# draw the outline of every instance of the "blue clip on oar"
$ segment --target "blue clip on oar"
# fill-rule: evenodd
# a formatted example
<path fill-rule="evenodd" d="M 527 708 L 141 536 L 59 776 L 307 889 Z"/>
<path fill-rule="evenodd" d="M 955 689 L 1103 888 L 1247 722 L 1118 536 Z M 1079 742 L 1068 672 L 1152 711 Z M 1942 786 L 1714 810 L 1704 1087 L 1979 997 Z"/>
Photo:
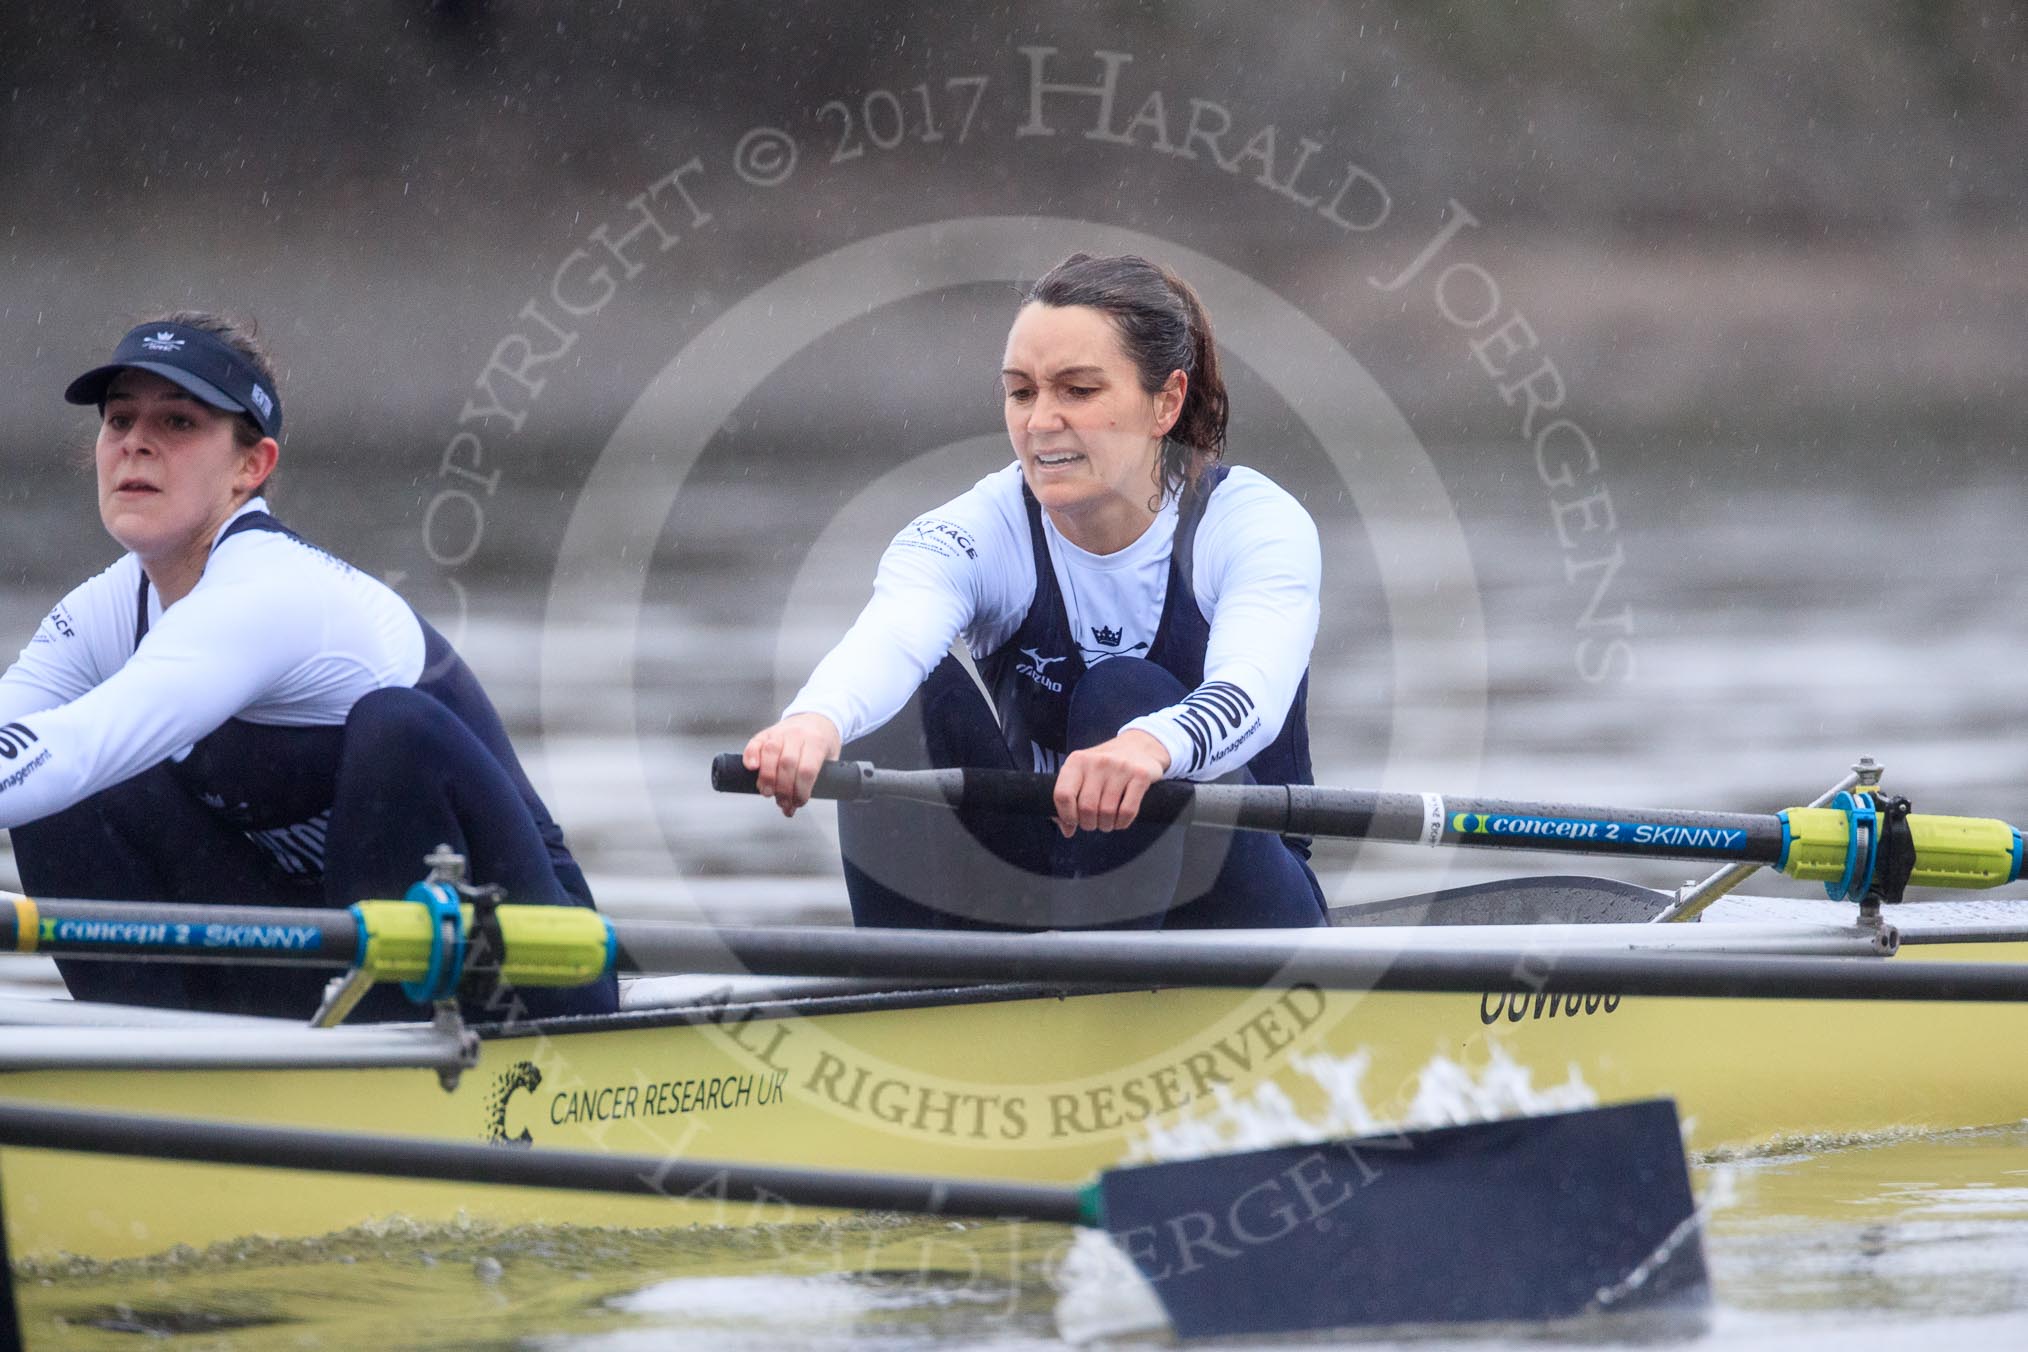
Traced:
<path fill-rule="evenodd" d="M 467 942 L 461 899 L 454 886 L 433 876 L 415 884 L 406 893 L 405 901 L 423 903 L 428 909 L 431 938 L 427 971 L 420 980 L 402 982 L 402 991 L 413 1003 L 428 1004 L 453 998 L 463 973 Z"/>

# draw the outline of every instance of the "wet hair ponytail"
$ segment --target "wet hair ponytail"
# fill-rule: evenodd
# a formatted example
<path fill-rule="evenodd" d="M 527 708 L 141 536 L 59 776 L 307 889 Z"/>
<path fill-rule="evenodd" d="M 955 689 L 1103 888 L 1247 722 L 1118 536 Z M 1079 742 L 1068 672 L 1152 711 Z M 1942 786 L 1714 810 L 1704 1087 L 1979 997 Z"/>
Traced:
<path fill-rule="evenodd" d="M 1195 291 L 1173 272 L 1137 255 L 1097 256 L 1077 252 L 1054 267 L 1031 287 L 1024 301 L 1059 307 L 1084 306 L 1103 312 L 1113 321 L 1125 353 L 1136 368 L 1144 393 L 1158 393 L 1173 371 L 1184 371 L 1187 384 L 1182 408 L 1162 447 L 1158 488 L 1185 490 L 1193 487 L 1203 466 L 1223 456 L 1229 409 L 1210 322 Z"/>

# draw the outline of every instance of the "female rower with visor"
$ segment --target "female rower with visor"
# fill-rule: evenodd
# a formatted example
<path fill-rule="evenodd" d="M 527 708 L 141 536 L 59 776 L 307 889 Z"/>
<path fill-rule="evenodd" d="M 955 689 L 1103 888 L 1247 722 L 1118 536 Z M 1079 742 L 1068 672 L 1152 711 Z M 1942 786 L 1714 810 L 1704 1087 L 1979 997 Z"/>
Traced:
<path fill-rule="evenodd" d="M 45 896 L 339 908 L 365 898 L 403 896 L 440 842 L 465 854 L 472 882 L 502 885 L 511 901 L 591 906 L 590 891 L 557 826 L 530 784 L 480 683 L 451 647 L 391 589 L 297 536 L 269 514 L 262 491 L 277 467 L 283 412 L 271 363 L 248 331 L 214 314 L 182 311 L 135 327 L 106 361 L 70 383 L 65 399 L 100 411 L 94 458 L 100 520 L 127 553 L 57 603 L 0 682 L 0 826 L 9 828 L 23 887 Z M 327 974 L 284 968 L 59 960 L 70 993 L 81 999 L 306 1018 L 316 1009 Z M 614 1010 L 617 990 L 611 978 L 577 990 L 504 991 L 472 1015 L 495 1020 Z M 354 1010 L 353 1019 L 419 1017 L 395 987 L 378 987 Z"/>
<path fill-rule="evenodd" d="M 1171 830 L 1139 813 L 1145 792 L 1159 779 L 1308 784 L 1307 666 L 1319 619 L 1320 550 L 1315 524 L 1291 495 L 1254 470 L 1223 464 L 1228 404 L 1210 324 L 1192 287 L 1142 257 L 1075 254 L 1029 290 L 1007 337 L 1001 378 L 1004 418 L 1015 461 L 901 530 L 883 555 L 870 603 L 775 723 L 748 741 L 743 761 L 787 815 L 808 802 L 819 765 L 842 756 L 893 768 L 982 767 L 1054 772 L 1055 821 L 888 802 L 840 804 L 838 829 L 856 924 L 950 928 L 1315 926 L 1326 919 L 1306 840 L 1258 834 Z M 961 637 L 977 665 L 979 683 L 946 650 Z"/>

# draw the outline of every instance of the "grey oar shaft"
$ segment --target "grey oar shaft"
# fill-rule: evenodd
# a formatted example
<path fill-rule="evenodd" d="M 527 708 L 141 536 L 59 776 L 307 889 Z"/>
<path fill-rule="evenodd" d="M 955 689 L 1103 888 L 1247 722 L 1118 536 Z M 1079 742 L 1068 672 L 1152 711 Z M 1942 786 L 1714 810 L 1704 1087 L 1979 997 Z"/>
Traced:
<path fill-rule="evenodd" d="M 2001 1001 L 2028 1001 L 2028 965 L 1993 963 L 1901 963 L 1883 958 L 1567 953 L 1516 946 L 1498 951 L 1354 950 L 1307 940 L 1312 931 L 1290 930 L 1288 939 L 1221 943 L 1214 938 L 1133 934 L 1015 934 L 757 927 L 725 928 L 632 922 L 616 924 L 622 971 L 668 971 L 1090 985 L 1253 988 L 1310 984 L 1329 989 L 1477 993 L 1609 994 L 1699 997 Z"/>
<path fill-rule="evenodd" d="M 1079 1194 L 1071 1188 L 953 1179 L 751 1166 L 680 1158 L 531 1149 L 53 1108 L 16 1102 L 0 1104 L 0 1145 L 263 1167 L 665 1197 L 674 1200 L 897 1211 L 918 1214 L 1078 1222 Z"/>
<path fill-rule="evenodd" d="M 1171 780 L 1150 786 L 1141 809 L 1143 819 L 1300 836 L 1634 857 L 1778 863 L 1783 850 L 1783 828 L 1779 816 L 1666 809 L 1630 809 L 1292 785 L 1203 785 Z M 848 801 L 888 798 L 956 808 L 1054 816 L 1053 777 L 1014 771 L 969 769 L 897 771 L 853 761 L 826 764 L 815 783 L 815 796 Z M 724 792 L 756 792 L 756 774 L 744 768 L 736 754 L 724 753 L 713 760 L 712 785 Z"/>

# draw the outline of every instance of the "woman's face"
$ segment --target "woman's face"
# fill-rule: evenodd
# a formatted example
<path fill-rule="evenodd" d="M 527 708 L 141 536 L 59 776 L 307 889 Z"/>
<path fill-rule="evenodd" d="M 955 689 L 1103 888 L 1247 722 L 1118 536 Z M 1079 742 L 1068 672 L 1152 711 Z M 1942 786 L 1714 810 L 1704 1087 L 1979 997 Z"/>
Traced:
<path fill-rule="evenodd" d="M 209 545 L 211 536 L 265 478 L 273 463 L 271 438 L 251 447 L 240 447 L 234 436 L 234 416 L 206 405 L 166 379 L 145 371 L 123 370 L 109 386 L 94 454 L 100 511 L 105 528 L 122 545 L 146 561 Z"/>
<path fill-rule="evenodd" d="M 1096 552 L 1111 552 L 1138 537 L 1158 488 L 1157 467 L 1161 441 L 1181 410 L 1186 376 L 1177 370 L 1156 393 L 1146 392 L 1109 316 L 1085 306 L 1056 307 L 1032 302 L 1022 307 L 1009 333 L 1003 366 L 1004 415 L 1009 436 L 1030 490 L 1071 540 Z M 1121 529 L 1132 529 L 1125 539 L 1108 542 Z"/>

